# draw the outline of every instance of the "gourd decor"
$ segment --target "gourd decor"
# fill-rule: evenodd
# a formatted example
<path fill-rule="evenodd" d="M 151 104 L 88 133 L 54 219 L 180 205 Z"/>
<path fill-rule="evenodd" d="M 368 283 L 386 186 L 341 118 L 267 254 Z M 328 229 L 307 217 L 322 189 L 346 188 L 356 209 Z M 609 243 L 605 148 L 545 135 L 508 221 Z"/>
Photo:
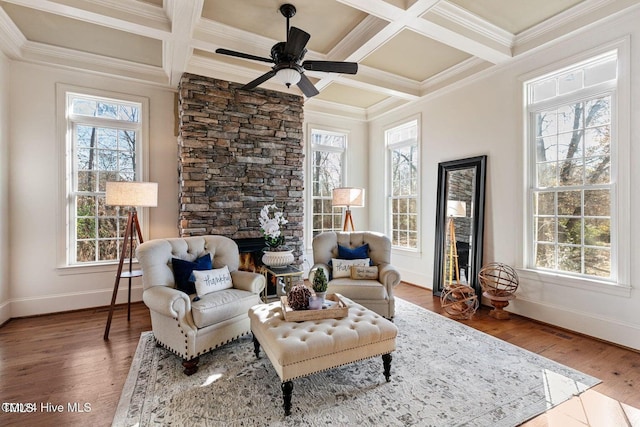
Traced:
<path fill-rule="evenodd" d="M 311 292 L 309 288 L 302 284 L 298 284 L 293 286 L 287 295 L 287 299 L 290 307 L 294 310 L 304 310 L 308 308 L 309 304 L 309 299 L 311 296 Z"/>

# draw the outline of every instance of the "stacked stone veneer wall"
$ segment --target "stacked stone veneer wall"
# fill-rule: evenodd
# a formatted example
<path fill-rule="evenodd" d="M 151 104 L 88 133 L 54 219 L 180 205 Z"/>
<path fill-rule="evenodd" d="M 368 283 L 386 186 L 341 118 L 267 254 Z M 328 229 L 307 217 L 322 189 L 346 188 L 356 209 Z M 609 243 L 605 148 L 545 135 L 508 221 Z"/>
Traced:
<path fill-rule="evenodd" d="M 259 219 L 259 212 L 265 204 L 274 204 L 283 209 L 288 223 L 282 228 L 287 244 L 300 254 L 303 236 L 303 99 L 299 96 L 259 89 L 241 90 L 239 84 L 184 73 L 179 86 L 178 112 L 179 116 L 179 231 L 181 236 L 215 234 L 237 239 L 261 237 Z"/>

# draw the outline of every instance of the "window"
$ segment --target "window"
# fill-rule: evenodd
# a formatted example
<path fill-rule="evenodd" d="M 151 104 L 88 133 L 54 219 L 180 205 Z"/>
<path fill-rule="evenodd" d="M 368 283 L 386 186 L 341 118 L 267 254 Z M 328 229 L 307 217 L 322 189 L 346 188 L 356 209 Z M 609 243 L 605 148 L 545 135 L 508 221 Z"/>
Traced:
<path fill-rule="evenodd" d="M 65 91 L 66 109 L 67 163 L 67 218 L 67 265 L 83 265 L 112 262 L 119 259 L 128 212 L 115 207 L 105 205 L 105 182 L 110 181 L 130 181 L 141 180 L 141 162 L 144 103 L 102 97 Z"/>
<path fill-rule="evenodd" d="M 615 125 L 617 121 L 616 101 L 617 97 L 618 59 L 616 52 L 611 52 L 535 80 L 526 83 L 528 128 L 529 167 L 528 222 L 528 268 L 606 281 L 617 281 L 616 258 L 617 237 L 613 230 L 617 229 L 616 202 L 616 170 L 617 130 Z"/>
<path fill-rule="evenodd" d="M 392 246 L 398 248 L 418 250 L 418 188 L 419 176 L 418 131 L 418 120 L 413 120 L 384 132 L 390 166 L 389 187 L 390 191 L 389 200 L 390 225 Z"/>
<path fill-rule="evenodd" d="M 322 231 L 342 230 L 342 208 L 332 208 L 332 188 L 342 187 L 343 179 L 344 158 L 346 149 L 347 137 L 346 133 L 335 132 L 323 130 L 311 129 L 311 161 L 312 213 L 312 234 L 313 238 Z"/>

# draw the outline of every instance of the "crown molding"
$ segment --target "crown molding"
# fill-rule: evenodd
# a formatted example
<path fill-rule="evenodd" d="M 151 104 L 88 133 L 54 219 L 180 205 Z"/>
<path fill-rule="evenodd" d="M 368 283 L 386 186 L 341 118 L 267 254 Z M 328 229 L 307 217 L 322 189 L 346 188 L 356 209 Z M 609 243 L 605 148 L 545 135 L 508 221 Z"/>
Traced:
<path fill-rule="evenodd" d="M 55 66 L 68 69 L 89 71 L 116 77 L 123 77 L 153 84 L 168 85 L 168 77 L 162 68 L 144 64 L 140 64 L 128 61 L 49 45 L 27 41 L 22 49 L 22 60 L 29 62 Z"/>
<path fill-rule="evenodd" d="M 21 48 L 28 42 L 24 36 L 2 8 L 0 8 L 0 48 L 10 59 L 20 59 L 22 55 Z"/>
<path fill-rule="evenodd" d="M 432 13 L 465 28 L 469 29 L 474 32 L 510 50 L 515 40 L 515 35 L 481 18 L 450 2 L 439 2 L 431 11 Z"/>

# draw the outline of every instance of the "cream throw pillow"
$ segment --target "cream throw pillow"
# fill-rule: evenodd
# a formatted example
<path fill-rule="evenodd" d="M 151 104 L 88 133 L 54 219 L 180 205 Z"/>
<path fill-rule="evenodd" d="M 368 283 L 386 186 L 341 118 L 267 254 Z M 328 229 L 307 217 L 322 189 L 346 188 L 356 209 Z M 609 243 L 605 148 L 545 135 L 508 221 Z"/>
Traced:
<path fill-rule="evenodd" d="M 374 280 L 378 279 L 378 266 L 357 266 L 353 265 L 355 266 L 351 266 L 351 279 L 360 280 Z"/>
<path fill-rule="evenodd" d="M 201 271 L 194 270 L 193 274 L 195 278 L 195 286 L 198 297 L 201 297 L 210 293 L 234 287 L 233 286 L 231 276 L 227 266 L 217 269 Z"/>
<path fill-rule="evenodd" d="M 333 278 L 349 278 L 351 275 L 351 266 L 368 266 L 370 263 L 370 258 L 349 260 L 333 258 L 332 260 L 333 272 Z"/>

